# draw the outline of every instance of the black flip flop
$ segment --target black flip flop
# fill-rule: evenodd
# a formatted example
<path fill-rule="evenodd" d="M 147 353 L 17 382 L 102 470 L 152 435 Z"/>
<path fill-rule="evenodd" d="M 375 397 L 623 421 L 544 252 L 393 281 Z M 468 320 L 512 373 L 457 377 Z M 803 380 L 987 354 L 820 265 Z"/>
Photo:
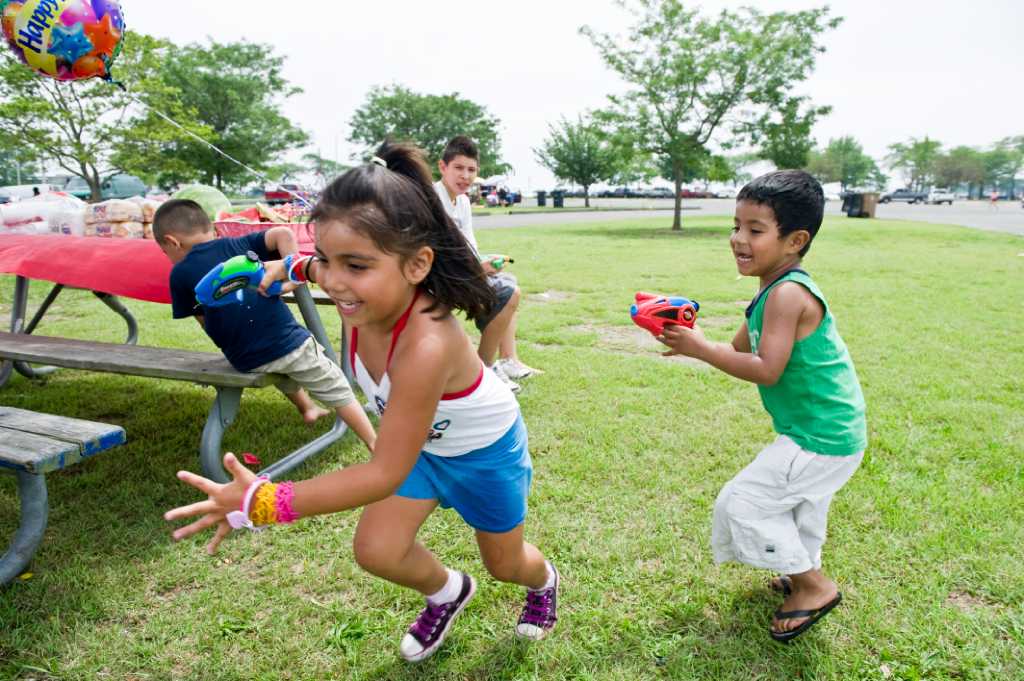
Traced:
<path fill-rule="evenodd" d="M 792 581 L 788 575 L 777 575 L 776 577 L 769 580 L 769 586 L 773 591 L 780 592 L 785 596 L 789 596 L 792 592 Z M 781 584 L 781 587 L 776 586 L 775 579 L 778 579 Z"/>
<path fill-rule="evenodd" d="M 783 632 L 777 632 L 770 628 L 769 633 L 773 639 L 783 643 L 787 643 L 812 627 L 840 603 L 842 599 L 841 593 L 837 593 L 836 597 L 820 608 L 807 610 L 783 611 L 779 610 L 775 611 L 774 616 L 776 620 L 803 618 L 809 618 L 804 623 L 794 629 Z"/>

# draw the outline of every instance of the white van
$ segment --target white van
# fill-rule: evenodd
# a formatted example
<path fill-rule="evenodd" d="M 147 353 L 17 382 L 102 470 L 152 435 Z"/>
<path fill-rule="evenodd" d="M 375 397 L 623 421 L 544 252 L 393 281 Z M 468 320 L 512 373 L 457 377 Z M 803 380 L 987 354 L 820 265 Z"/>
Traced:
<path fill-rule="evenodd" d="M 13 185 L 0 187 L 0 203 L 9 203 L 14 202 L 52 191 L 57 191 L 55 186 L 45 183 L 37 184 Z"/>

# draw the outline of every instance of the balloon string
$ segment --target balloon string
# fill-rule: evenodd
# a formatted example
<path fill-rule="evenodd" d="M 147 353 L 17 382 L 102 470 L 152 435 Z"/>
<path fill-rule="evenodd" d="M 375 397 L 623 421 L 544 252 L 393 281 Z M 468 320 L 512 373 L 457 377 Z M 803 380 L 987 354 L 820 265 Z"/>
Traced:
<path fill-rule="evenodd" d="M 143 106 L 156 115 L 180 130 L 184 133 L 262 180 L 267 184 L 275 184 L 267 176 L 234 158 L 211 143 L 184 127 L 173 119 L 160 111 L 152 107 L 132 93 L 128 92 L 127 88 L 121 83 L 114 81 L 112 82 L 126 92 L 128 97 Z M 286 192 L 311 210 L 315 208 L 309 200 L 284 186 L 279 186 L 280 190 Z"/>

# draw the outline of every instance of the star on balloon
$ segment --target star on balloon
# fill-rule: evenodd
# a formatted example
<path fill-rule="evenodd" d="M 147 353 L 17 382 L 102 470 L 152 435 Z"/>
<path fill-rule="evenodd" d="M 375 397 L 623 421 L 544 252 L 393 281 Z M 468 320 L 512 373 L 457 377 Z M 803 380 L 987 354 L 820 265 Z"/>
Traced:
<path fill-rule="evenodd" d="M 91 41 L 95 52 L 110 55 L 112 55 L 117 45 L 121 39 L 121 33 L 117 28 L 113 26 L 111 14 L 106 14 L 101 21 L 91 24 L 84 29 L 85 33 Z"/>
<path fill-rule="evenodd" d="M 83 23 L 79 21 L 69 28 L 57 25 L 52 29 L 50 45 L 47 52 L 69 63 L 73 64 L 76 60 L 92 51 L 93 45 L 85 35 Z"/>

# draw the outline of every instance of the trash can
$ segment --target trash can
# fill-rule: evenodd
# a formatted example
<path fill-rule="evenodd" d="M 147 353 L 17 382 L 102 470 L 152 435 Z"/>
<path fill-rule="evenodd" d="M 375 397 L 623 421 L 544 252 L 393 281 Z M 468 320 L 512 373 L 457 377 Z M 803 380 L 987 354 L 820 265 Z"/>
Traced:
<path fill-rule="evenodd" d="M 874 218 L 880 195 L 876 192 L 861 192 L 859 193 L 851 193 L 845 196 L 843 206 L 841 210 L 846 213 L 848 217 L 861 217 Z"/>
<path fill-rule="evenodd" d="M 552 204 L 554 208 L 564 208 L 564 191 L 557 190 L 552 192 Z"/>
<path fill-rule="evenodd" d="M 867 192 L 862 195 L 862 204 L 860 217 L 875 218 L 876 210 L 880 195 L 876 192 Z"/>
<path fill-rule="evenodd" d="M 546 201 L 547 191 L 541 190 L 536 192 L 537 200 L 537 206 L 542 207 L 546 206 Z"/>

